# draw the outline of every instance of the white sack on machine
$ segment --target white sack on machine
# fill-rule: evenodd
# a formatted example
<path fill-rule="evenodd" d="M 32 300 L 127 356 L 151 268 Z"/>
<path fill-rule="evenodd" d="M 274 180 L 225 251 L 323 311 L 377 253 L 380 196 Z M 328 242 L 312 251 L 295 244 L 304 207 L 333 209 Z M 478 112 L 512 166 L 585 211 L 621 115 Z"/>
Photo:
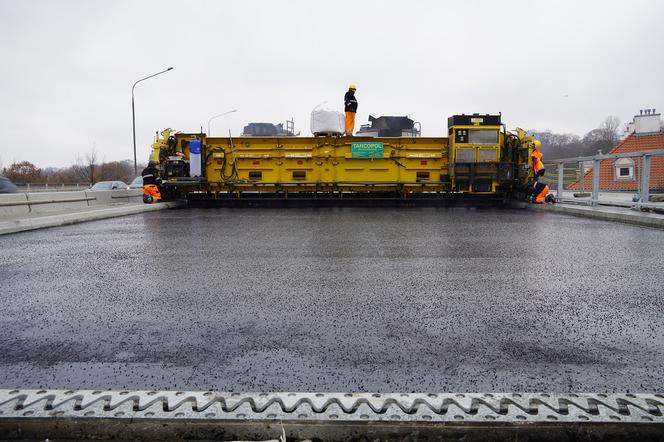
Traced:
<path fill-rule="evenodd" d="M 345 131 L 345 117 L 343 113 L 331 110 L 329 110 L 317 107 L 311 113 L 311 131 L 314 135 L 321 134 L 343 134 Z"/>

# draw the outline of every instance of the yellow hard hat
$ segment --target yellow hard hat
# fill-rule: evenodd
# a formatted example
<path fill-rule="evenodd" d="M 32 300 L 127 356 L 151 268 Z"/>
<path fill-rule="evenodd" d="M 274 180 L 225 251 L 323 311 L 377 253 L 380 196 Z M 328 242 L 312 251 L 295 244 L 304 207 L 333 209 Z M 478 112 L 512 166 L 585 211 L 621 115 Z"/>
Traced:
<path fill-rule="evenodd" d="M 541 148 L 541 141 L 540 141 L 536 139 L 533 141 L 534 147 L 534 148 L 538 148 L 537 149 Z"/>
<path fill-rule="evenodd" d="M 349 89 L 355 90 L 357 89 L 357 85 L 354 83 L 352 83 L 349 85 Z"/>

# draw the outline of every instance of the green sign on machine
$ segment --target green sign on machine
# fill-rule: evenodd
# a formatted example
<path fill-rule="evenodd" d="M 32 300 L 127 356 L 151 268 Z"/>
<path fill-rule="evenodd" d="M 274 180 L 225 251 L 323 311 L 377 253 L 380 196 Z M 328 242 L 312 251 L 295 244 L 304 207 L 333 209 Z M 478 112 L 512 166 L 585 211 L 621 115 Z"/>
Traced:
<path fill-rule="evenodd" d="M 352 158 L 383 158 L 383 142 L 351 142 L 351 152 Z"/>

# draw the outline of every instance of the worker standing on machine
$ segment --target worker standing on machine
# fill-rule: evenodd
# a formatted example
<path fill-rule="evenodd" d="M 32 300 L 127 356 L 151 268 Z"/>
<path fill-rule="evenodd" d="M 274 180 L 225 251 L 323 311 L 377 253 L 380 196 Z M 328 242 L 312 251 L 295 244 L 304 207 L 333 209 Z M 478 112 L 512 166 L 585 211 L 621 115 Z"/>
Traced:
<path fill-rule="evenodd" d="M 358 105 L 357 101 L 355 97 L 355 92 L 357 88 L 356 83 L 349 84 L 349 88 L 344 97 L 345 113 L 345 136 L 352 136 L 354 128 L 356 114 Z"/>
<path fill-rule="evenodd" d="M 143 180 L 143 203 L 151 203 L 159 201 L 161 197 L 160 191 L 157 185 L 158 173 L 158 169 L 156 168 L 157 162 L 153 160 L 150 160 L 147 167 L 141 172 Z"/>
<path fill-rule="evenodd" d="M 534 140 L 533 144 L 534 146 L 531 156 L 532 158 L 535 177 L 534 177 L 536 181 L 545 174 L 545 170 L 544 165 L 542 161 L 543 156 L 540 150 L 541 146 L 541 142 L 538 140 Z"/>

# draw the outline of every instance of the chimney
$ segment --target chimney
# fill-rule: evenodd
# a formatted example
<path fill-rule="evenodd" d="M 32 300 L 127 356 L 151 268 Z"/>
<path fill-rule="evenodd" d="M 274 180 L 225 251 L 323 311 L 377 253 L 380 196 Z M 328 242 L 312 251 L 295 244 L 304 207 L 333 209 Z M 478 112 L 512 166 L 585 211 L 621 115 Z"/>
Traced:
<path fill-rule="evenodd" d="M 634 133 L 637 135 L 642 135 L 658 133 L 661 131 L 660 124 L 660 114 L 655 113 L 656 109 L 654 108 L 649 108 L 644 110 L 640 110 L 639 115 L 635 115 L 634 120 Z"/>

